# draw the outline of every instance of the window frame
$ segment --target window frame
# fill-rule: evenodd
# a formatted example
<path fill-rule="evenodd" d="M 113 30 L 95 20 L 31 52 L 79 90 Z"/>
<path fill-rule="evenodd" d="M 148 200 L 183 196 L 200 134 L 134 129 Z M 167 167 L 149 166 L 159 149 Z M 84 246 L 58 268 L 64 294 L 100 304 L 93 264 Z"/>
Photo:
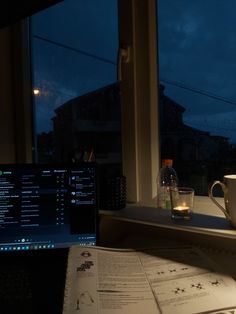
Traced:
<path fill-rule="evenodd" d="M 158 171 L 160 163 L 158 151 L 159 144 L 158 137 L 159 133 L 158 128 L 158 99 L 157 88 L 158 84 L 157 69 L 157 49 L 156 10 L 156 0 L 132 0 L 128 2 L 125 0 L 119 0 L 120 27 L 120 46 L 124 45 L 130 47 L 130 62 L 122 65 L 121 99 L 122 117 L 122 129 L 123 171 L 127 178 L 127 189 L 128 201 L 141 204 L 149 205 L 153 205 L 156 199 L 157 190 L 156 181 Z"/>
<path fill-rule="evenodd" d="M 1 139 L 0 137 L 2 152 L 0 157 L 1 163 L 25 163 L 32 162 L 32 117 L 31 106 L 32 102 L 30 70 L 28 22 L 28 19 L 26 19 L 11 25 L 0 30 L 0 45 L 2 49 L 1 67 L 2 69 L 0 77 L 1 95 Z"/>
<path fill-rule="evenodd" d="M 33 110 L 32 106 L 33 100 L 31 70 L 30 45 L 29 24 L 30 22 L 28 18 L 15 25 L 12 29 L 13 40 L 12 43 L 12 58 L 14 67 L 13 94 L 13 100 L 15 104 L 15 126 L 16 134 L 15 132 L 16 144 L 16 162 L 21 163 L 28 163 L 33 162 L 33 152 L 34 148 L 33 135 L 33 121 L 32 123 L 33 115 Z"/>

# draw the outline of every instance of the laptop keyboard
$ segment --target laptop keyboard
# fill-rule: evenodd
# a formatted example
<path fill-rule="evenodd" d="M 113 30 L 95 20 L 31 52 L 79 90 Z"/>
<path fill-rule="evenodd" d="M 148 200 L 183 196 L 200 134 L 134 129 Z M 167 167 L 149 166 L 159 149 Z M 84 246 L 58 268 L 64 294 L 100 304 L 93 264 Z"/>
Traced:
<path fill-rule="evenodd" d="M 31 284 L 30 279 L 30 275 L 27 270 L 19 268 L 16 265 L 16 267 L 9 269 L 9 267 L 6 269 L 1 268 L 0 271 L 0 280 L 1 284 L 0 289 L 0 301 L 15 300 L 20 300 L 31 299 L 32 297 Z"/>
<path fill-rule="evenodd" d="M 31 283 L 31 279 L 30 274 L 27 269 L 22 268 L 18 265 L 14 266 L 8 266 L 0 268 L 0 294 L 1 314 L 19 313 L 33 313 L 32 306 L 33 305 Z"/>
<path fill-rule="evenodd" d="M 64 290 L 65 275 L 67 258 L 68 251 L 67 250 L 24 252 L 24 254 L 19 254 L 23 252 L 12 252 L 12 254 L 0 254 L 0 314 L 39 314 L 46 313 L 61 314 L 62 310 Z"/>

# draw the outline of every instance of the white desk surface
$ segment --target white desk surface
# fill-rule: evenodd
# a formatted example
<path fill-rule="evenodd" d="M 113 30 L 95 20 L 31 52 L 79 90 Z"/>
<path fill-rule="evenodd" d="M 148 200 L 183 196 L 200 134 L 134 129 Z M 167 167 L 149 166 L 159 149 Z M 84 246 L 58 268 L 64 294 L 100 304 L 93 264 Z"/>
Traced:
<path fill-rule="evenodd" d="M 164 243 L 172 244 L 179 240 L 175 235 L 179 234 L 183 231 L 184 237 L 181 238 L 181 241 L 186 240 L 186 243 L 191 243 L 196 244 L 212 258 L 215 260 L 236 279 L 236 272 L 235 268 L 236 260 L 236 229 L 232 228 L 229 222 L 221 212 L 217 209 L 206 212 L 204 209 L 195 210 L 191 221 L 176 222 L 171 219 L 169 210 L 161 210 L 153 207 L 149 207 L 133 205 L 128 205 L 124 210 L 114 211 L 100 210 L 99 213 L 105 222 L 105 235 L 104 239 L 108 239 L 111 233 L 114 232 L 120 236 L 114 238 L 117 242 L 108 241 L 107 244 L 114 243 L 116 247 L 133 247 L 162 245 Z M 153 232 L 153 229 L 157 230 L 161 230 L 162 233 L 158 236 L 151 234 L 145 232 L 150 228 Z M 166 238 L 165 235 L 171 235 Z"/>
<path fill-rule="evenodd" d="M 174 221 L 171 219 L 170 210 L 164 210 L 151 207 L 138 206 L 132 205 L 128 205 L 126 208 L 118 211 L 112 211 L 100 210 L 100 214 L 115 219 L 132 222 L 155 226 L 168 229 L 187 231 L 190 232 L 204 234 L 236 239 L 236 229 L 233 229 L 228 221 L 223 214 L 218 214 L 217 216 L 214 214 L 208 214 L 201 211 L 196 211 L 194 212 L 190 221 Z"/>

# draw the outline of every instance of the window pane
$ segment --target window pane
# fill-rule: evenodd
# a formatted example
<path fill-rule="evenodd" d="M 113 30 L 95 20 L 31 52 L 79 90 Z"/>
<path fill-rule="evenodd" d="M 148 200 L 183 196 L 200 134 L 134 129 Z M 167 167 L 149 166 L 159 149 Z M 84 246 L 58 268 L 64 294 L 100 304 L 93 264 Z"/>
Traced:
<path fill-rule="evenodd" d="M 118 19 L 117 0 L 93 0 L 89 1 L 77 0 L 67 0 L 34 15 L 31 20 L 32 58 L 32 65 L 34 96 L 35 140 L 35 158 L 37 162 L 67 161 L 93 158 L 93 151 L 97 162 L 104 163 L 121 164 L 121 141 L 119 87 L 117 80 Z"/>
<path fill-rule="evenodd" d="M 216 179 L 222 179 L 224 174 L 236 172 L 236 91 L 235 87 L 236 81 L 236 44 L 235 33 L 236 23 L 235 14 L 236 4 L 234 0 L 225 1 L 207 0 L 203 1 L 183 0 L 176 1 L 170 0 L 158 0 L 158 29 L 160 92 L 161 158 L 174 158 L 174 164 L 182 184 L 194 187 L 198 195 L 206 195 L 209 183 Z"/>

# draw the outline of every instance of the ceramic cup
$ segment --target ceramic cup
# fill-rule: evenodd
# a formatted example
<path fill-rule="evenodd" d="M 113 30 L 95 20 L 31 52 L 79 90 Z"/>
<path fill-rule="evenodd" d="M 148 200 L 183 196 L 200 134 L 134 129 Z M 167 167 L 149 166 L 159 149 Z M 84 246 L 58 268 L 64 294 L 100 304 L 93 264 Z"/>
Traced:
<path fill-rule="evenodd" d="M 233 174 L 229 175 L 224 175 L 223 181 L 215 181 L 210 188 L 209 192 L 209 196 L 214 203 L 220 208 L 233 227 L 236 228 L 236 174 Z M 224 195 L 224 203 L 225 207 L 219 204 L 219 203 L 215 198 L 213 194 L 214 190 L 215 185 L 216 186 L 219 185 L 223 191 Z"/>

